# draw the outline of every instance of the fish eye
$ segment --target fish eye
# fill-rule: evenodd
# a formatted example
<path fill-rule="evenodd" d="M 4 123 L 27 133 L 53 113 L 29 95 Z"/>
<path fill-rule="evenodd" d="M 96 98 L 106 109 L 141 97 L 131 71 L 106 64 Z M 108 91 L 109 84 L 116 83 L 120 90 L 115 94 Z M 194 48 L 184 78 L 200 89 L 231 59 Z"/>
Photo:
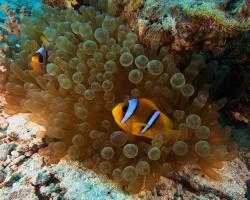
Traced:
<path fill-rule="evenodd" d="M 128 106 L 126 105 L 125 104 L 122 108 L 122 111 L 125 113 L 127 110 Z"/>

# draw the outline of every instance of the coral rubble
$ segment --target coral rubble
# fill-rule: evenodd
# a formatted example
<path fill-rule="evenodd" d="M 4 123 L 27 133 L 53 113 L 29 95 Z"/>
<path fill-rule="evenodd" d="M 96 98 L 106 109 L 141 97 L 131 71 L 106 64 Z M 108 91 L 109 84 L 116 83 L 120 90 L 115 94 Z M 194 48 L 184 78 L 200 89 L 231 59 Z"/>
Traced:
<path fill-rule="evenodd" d="M 37 137 L 44 138 L 49 145 L 39 153 L 42 154 L 50 154 L 52 162 L 57 162 L 64 156 L 74 159 L 81 159 L 87 167 L 104 174 L 123 185 L 131 193 L 138 192 L 142 188 L 151 189 L 159 179 L 160 175 L 167 176 L 174 171 L 189 163 L 199 167 L 205 174 L 215 180 L 221 180 L 221 176 L 215 170 L 223 167 L 223 162 L 234 159 L 237 154 L 236 148 L 230 141 L 230 127 L 221 127 L 218 122 L 219 112 L 227 100 L 210 101 L 209 96 L 209 85 L 191 85 L 199 73 L 201 67 L 205 65 L 204 58 L 200 55 L 194 55 L 185 70 L 181 73 L 178 68 L 179 60 L 170 53 L 168 47 L 161 47 L 158 52 L 154 49 L 150 51 L 139 42 L 137 34 L 130 31 L 119 19 L 103 13 L 90 6 L 81 6 L 78 11 L 72 10 L 60 10 L 44 5 L 42 11 L 32 11 L 32 16 L 22 18 L 21 49 L 10 66 L 10 72 L 6 86 L 7 93 L 5 111 L 10 114 L 21 112 L 30 112 L 29 119 L 44 126 L 46 131 L 37 132 Z M 174 134 L 169 132 L 169 138 L 158 132 L 152 140 L 136 137 L 129 133 L 121 131 L 115 123 L 111 113 L 112 108 L 119 102 L 133 98 L 143 97 L 151 100 L 166 114 L 174 121 Z M 37 48 L 43 44 L 48 52 L 48 64 L 39 70 L 33 70 L 30 65 L 31 58 Z M 107 10 L 108 5 L 102 4 L 102 10 Z M 125 153 L 136 149 L 136 153 Z"/>

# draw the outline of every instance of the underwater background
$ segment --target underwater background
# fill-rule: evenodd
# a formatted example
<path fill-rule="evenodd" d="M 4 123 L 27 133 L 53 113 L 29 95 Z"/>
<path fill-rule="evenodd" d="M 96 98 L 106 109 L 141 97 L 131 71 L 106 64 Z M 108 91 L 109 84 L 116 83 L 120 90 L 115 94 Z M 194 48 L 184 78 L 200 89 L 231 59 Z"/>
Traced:
<path fill-rule="evenodd" d="M 82 0 L 6 1 L 0 0 L 0 129 L 0 199 L 240 199 L 250 199 L 250 180 L 249 175 L 250 157 L 250 2 L 246 0 L 229 1 L 171 0 Z M 152 109 L 161 111 L 170 121 L 170 125 L 162 125 L 157 118 L 144 136 L 133 132 L 134 122 L 142 131 L 145 122 L 152 113 Z M 125 126 L 120 122 L 128 109 L 130 99 L 138 99 L 138 109 L 133 112 Z M 132 130 L 128 129 L 132 118 Z M 114 107 L 119 108 L 115 114 Z M 123 109 L 118 107 L 122 103 Z"/>

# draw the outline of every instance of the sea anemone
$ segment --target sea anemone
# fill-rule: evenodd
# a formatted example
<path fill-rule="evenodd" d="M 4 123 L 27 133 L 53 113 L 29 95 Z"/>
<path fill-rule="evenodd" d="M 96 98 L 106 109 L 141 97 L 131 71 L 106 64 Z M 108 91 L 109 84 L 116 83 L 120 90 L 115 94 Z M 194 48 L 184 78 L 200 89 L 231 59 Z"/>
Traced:
<path fill-rule="evenodd" d="M 221 168 L 223 161 L 234 159 L 237 149 L 229 142 L 230 127 L 221 127 L 217 121 L 219 115 L 218 111 L 224 106 L 226 99 L 221 99 L 215 102 L 209 100 L 208 85 L 203 85 L 199 91 L 192 85 L 193 79 L 199 74 L 199 70 L 204 64 L 204 58 L 199 55 L 194 55 L 183 73 L 179 70 L 174 56 L 168 52 L 168 48 L 163 47 L 157 52 L 153 52 L 145 48 L 138 40 L 137 34 L 130 31 L 119 19 L 97 11 L 92 7 L 81 6 L 78 11 L 72 10 L 60 10 L 47 6 L 43 6 L 43 11 L 33 11 L 31 18 L 25 17 L 22 20 L 23 27 L 21 35 L 21 50 L 16 56 L 10 67 L 10 73 L 5 87 L 7 91 L 5 111 L 10 114 L 21 112 L 30 112 L 29 119 L 46 127 L 46 131 L 37 133 L 37 137 L 44 138 L 48 144 L 47 148 L 40 150 L 41 155 L 48 151 L 52 162 L 57 162 L 63 157 L 68 157 L 72 159 L 81 159 L 87 167 L 104 174 L 124 186 L 131 193 L 140 191 L 143 186 L 148 189 L 152 188 L 161 175 L 167 176 L 173 171 L 188 163 L 199 166 L 204 173 L 213 179 L 220 181 L 221 177 L 213 168 Z M 156 104 L 161 111 L 170 117 L 174 124 L 175 134 L 167 139 L 162 133 L 155 133 L 153 139 L 138 137 L 120 130 L 113 118 L 111 110 L 119 102 L 126 101 L 132 97 L 136 98 L 141 97 L 149 99 Z M 30 65 L 31 56 L 42 43 L 41 37 L 48 41 L 43 43 L 48 53 L 48 64 L 40 70 L 33 70 Z"/>

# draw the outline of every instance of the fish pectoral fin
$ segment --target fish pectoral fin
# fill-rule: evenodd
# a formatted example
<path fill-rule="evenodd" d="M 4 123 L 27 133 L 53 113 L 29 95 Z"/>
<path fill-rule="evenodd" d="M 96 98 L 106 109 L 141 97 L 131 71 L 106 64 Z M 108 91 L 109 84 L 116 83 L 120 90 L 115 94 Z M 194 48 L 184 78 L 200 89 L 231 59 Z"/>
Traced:
<path fill-rule="evenodd" d="M 140 133 L 141 129 L 147 125 L 148 124 L 142 123 L 133 123 L 132 126 L 132 133 L 136 134 Z"/>
<path fill-rule="evenodd" d="M 133 126 L 142 128 L 146 126 L 148 124 L 144 123 L 133 123 Z"/>

